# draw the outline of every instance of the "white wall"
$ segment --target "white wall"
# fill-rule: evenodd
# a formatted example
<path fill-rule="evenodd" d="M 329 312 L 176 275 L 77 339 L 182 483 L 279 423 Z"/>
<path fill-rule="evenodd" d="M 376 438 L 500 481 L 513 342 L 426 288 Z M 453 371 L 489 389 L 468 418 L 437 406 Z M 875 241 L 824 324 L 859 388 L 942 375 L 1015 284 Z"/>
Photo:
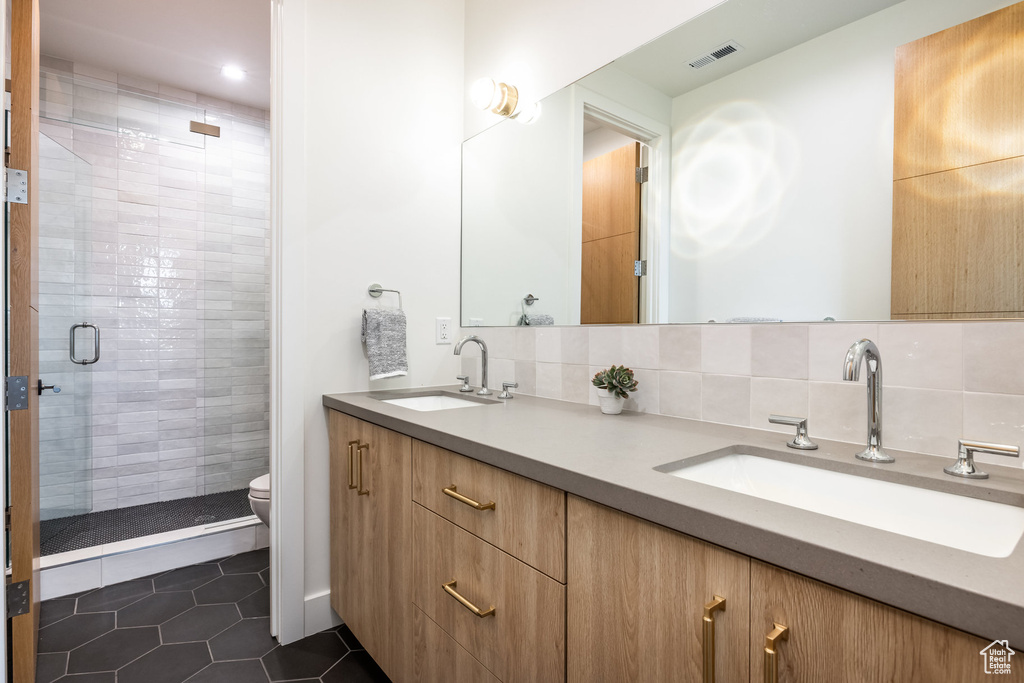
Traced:
<path fill-rule="evenodd" d="M 371 281 L 401 291 L 408 320 L 410 376 L 372 383 L 375 388 L 453 383 L 458 366 L 450 346 L 434 346 L 434 316 L 459 316 L 460 146 L 463 131 L 462 0 L 395 0 L 369 3 L 352 0 L 284 0 L 277 25 L 281 34 L 278 73 L 283 73 L 275 98 L 277 173 L 281 199 L 275 210 L 280 222 L 275 240 L 275 297 L 274 420 L 274 523 L 279 524 L 274 559 L 281 610 L 276 619 L 280 637 L 287 642 L 329 626 L 328 441 L 322 394 L 370 389 L 367 362 L 359 340 L 361 309 L 376 304 L 365 292 Z M 306 614 L 297 603 L 296 586 L 300 585 Z"/>
<path fill-rule="evenodd" d="M 466 0 L 465 88 L 481 77 L 491 77 L 515 85 L 524 100 L 539 100 L 718 4 L 722 0 L 647 0 L 632 3 L 621 0 L 522 0 L 518 2 L 494 2 L 490 0 Z M 469 137 L 496 122 L 496 115 L 474 109 L 466 99 L 465 137 Z"/>
<path fill-rule="evenodd" d="M 674 99 L 673 103 L 673 162 L 670 321 L 690 321 L 755 316 L 801 319 L 885 320 L 890 310 L 894 75 L 894 50 L 898 46 L 1005 6 L 1005 0 L 908 0 Z"/>

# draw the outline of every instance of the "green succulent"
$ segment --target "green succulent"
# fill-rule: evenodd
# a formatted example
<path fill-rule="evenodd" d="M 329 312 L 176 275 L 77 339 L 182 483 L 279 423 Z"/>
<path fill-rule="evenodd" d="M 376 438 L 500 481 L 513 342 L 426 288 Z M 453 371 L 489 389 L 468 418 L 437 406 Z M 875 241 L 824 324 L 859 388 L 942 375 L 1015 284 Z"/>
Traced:
<path fill-rule="evenodd" d="M 616 366 L 614 365 L 607 369 L 600 371 L 593 377 L 592 383 L 596 388 L 606 389 L 619 397 L 624 399 L 628 398 L 628 392 L 636 391 L 638 385 L 638 381 L 634 379 L 634 374 L 632 370 L 624 366 Z"/>

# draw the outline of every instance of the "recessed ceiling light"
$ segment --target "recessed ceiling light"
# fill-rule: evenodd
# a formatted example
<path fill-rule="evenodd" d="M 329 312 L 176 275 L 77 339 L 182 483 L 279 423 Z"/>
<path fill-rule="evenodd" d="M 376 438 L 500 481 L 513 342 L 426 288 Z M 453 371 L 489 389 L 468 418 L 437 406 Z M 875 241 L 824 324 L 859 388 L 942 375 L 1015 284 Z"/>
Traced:
<path fill-rule="evenodd" d="M 226 78 L 233 80 L 243 80 L 247 73 L 239 67 L 231 65 L 224 65 L 221 70 L 221 74 Z"/>

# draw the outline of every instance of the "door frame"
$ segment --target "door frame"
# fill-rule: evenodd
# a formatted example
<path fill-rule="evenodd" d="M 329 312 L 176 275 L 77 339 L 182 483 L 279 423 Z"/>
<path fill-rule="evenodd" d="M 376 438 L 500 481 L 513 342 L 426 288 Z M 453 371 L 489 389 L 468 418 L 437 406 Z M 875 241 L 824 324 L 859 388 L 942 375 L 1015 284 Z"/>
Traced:
<path fill-rule="evenodd" d="M 574 127 L 573 160 L 583 160 L 583 116 L 597 120 L 607 127 L 643 143 L 648 151 L 649 178 L 641 195 L 641 258 L 647 261 L 650 275 L 640 278 L 639 323 L 658 323 L 668 319 L 668 297 L 660 295 L 669 287 L 668 254 L 670 222 L 670 196 L 671 130 L 669 124 L 654 119 L 609 98 L 581 86 L 573 86 L 573 123 Z M 579 252 L 582 226 L 582 164 L 574 161 L 571 165 L 573 175 L 572 188 L 571 226 L 570 250 L 574 239 Z"/>

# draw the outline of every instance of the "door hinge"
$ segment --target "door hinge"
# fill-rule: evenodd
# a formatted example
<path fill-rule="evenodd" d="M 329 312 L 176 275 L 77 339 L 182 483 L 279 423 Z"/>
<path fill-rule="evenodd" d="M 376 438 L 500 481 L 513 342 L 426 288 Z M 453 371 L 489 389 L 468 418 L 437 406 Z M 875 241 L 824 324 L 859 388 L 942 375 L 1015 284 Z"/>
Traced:
<path fill-rule="evenodd" d="M 7 411 L 24 410 L 28 409 L 28 376 L 15 376 L 5 378 L 5 405 Z"/>
<path fill-rule="evenodd" d="M 640 184 L 648 182 L 648 175 L 649 167 L 636 167 L 636 172 L 635 176 L 636 180 L 636 183 Z"/>
<path fill-rule="evenodd" d="M 12 524 L 12 508 L 9 506 L 5 508 L 4 518 L 5 522 L 5 530 L 10 532 Z"/>
<path fill-rule="evenodd" d="M 8 583 L 6 586 L 6 618 L 10 618 L 20 616 L 29 613 L 31 609 L 31 600 L 30 579 L 15 583 Z"/>
<path fill-rule="evenodd" d="M 5 198 L 8 203 L 24 204 L 28 204 L 28 178 L 27 171 L 17 169 L 5 168 Z"/>
<path fill-rule="evenodd" d="M 639 277 L 640 276 L 647 276 L 647 260 L 638 260 L 634 262 L 634 275 Z"/>

